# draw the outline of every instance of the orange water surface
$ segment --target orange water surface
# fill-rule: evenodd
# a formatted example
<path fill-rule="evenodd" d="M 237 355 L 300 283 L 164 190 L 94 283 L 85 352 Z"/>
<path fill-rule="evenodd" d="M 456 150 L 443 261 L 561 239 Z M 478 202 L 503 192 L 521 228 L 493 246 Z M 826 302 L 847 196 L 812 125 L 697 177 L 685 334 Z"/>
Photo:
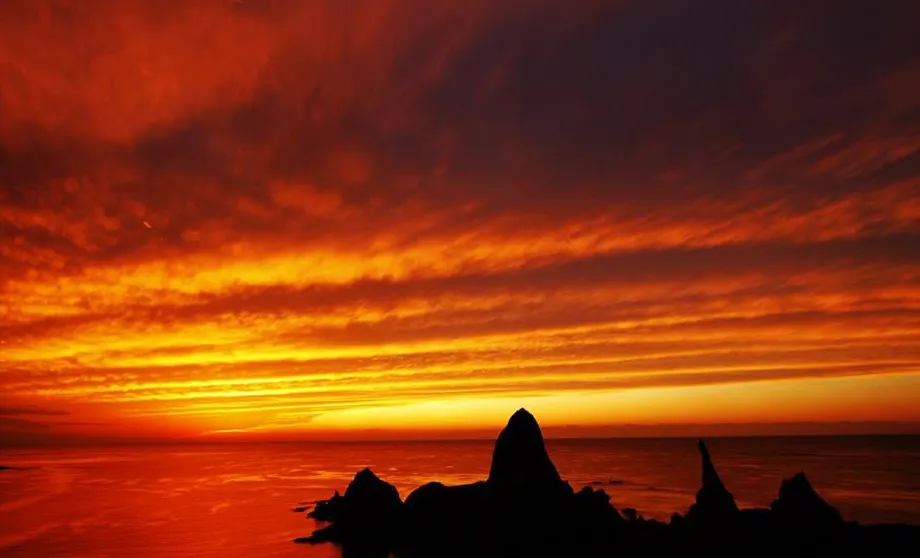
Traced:
<path fill-rule="evenodd" d="M 291 509 L 342 490 L 357 470 L 370 465 L 382 478 L 396 485 L 404 497 L 416 486 L 435 479 L 449 484 L 472 482 L 487 476 L 492 441 L 419 442 L 246 444 L 51 449 L 7 449 L 0 451 L 0 463 L 18 469 L 0 471 L 0 556 L 158 557 L 163 556 L 282 557 L 313 558 L 339 556 L 336 547 L 293 545 L 291 539 L 309 534 L 315 523 Z M 742 506 L 766 505 L 774 498 L 781 478 L 804 469 L 820 493 L 850 518 L 867 522 L 902 521 L 920 523 L 920 436 L 885 437 L 717 438 L 708 443 L 725 482 Z M 577 489 L 588 483 L 603 484 L 617 507 L 634 507 L 648 517 L 666 519 L 673 511 L 685 511 L 699 485 L 699 464 L 693 439 L 623 439 L 619 440 L 548 440 L 548 449 L 561 474 Z"/>

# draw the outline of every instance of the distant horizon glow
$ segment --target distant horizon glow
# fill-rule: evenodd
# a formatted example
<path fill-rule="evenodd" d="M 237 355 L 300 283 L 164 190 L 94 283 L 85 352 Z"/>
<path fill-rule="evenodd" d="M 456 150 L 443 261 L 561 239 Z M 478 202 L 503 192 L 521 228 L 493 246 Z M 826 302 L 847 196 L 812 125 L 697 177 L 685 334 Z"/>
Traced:
<path fill-rule="evenodd" d="M 878 6 L 870 19 L 858 10 L 812 10 L 793 5 L 594 3 L 446 2 L 437 9 L 410 2 L 369 0 L 345 11 L 338 2 L 205 1 L 170 7 L 146 1 L 74 4 L 54 1 L 0 5 L 0 301 L 0 444 L 146 439 L 327 439 L 402 435 L 440 437 L 498 429 L 515 409 L 527 406 L 549 433 L 570 429 L 607 435 L 680 432 L 808 432 L 920 431 L 920 121 L 920 31 L 909 14 Z"/>

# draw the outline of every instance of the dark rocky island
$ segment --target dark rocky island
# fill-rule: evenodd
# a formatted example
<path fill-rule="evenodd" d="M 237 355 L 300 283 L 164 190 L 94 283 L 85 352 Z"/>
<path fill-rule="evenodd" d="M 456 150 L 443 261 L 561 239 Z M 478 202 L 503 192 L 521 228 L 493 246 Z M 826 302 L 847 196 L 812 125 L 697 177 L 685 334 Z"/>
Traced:
<path fill-rule="evenodd" d="M 545 448 L 540 428 L 532 415 L 522 408 L 512 416 L 496 441 L 488 480 L 453 487 L 434 482 L 419 487 L 402 502 L 397 490 L 367 469 L 360 471 L 341 496 L 337 491 L 330 499 L 319 502 L 307 516 L 328 524 L 295 543 L 334 543 L 341 546 L 344 556 L 450 557 L 709 556 L 817 556 L 837 555 L 876 556 L 920 556 L 920 527 L 896 524 L 866 525 L 844 520 L 836 509 L 822 499 L 802 472 L 782 482 L 777 499 L 767 508 L 739 509 L 730 491 L 723 484 L 703 441 L 698 442 L 702 461 L 701 485 L 693 505 L 682 515 L 676 512 L 668 523 L 644 519 L 632 509 L 615 510 L 606 491 L 587 486 L 576 492 L 560 477 Z"/>

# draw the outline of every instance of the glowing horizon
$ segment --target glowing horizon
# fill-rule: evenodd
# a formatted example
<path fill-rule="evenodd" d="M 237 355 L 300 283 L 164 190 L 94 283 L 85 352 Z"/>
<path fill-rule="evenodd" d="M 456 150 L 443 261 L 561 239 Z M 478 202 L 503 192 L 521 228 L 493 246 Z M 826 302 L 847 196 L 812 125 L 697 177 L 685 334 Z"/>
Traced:
<path fill-rule="evenodd" d="M 307 436 L 379 431 L 449 432 L 493 427 L 525 405 L 549 428 L 699 424 L 920 423 L 920 212 L 920 102 L 908 91 L 920 89 L 920 52 L 904 19 L 890 13 L 885 36 L 855 38 L 845 31 L 857 15 L 774 8 L 771 19 L 739 4 L 720 17 L 763 21 L 743 35 L 702 9 L 666 4 L 671 17 L 652 18 L 641 2 L 563 7 L 551 2 L 446 3 L 435 11 L 404 2 L 370 1 L 351 11 L 329 2 L 212 1 L 165 7 L 155 2 L 39 3 L 0 6 L 0 363 L 0 437 L 4 440 L 211 436 L 216 433 Z M 652 46 L 662 41 L 684 46 L 665 57 Z M 816 64 L 824 59 L 860 61 L 844 69 Z M 830 30 L 815 45 L 813 29 Z"/>

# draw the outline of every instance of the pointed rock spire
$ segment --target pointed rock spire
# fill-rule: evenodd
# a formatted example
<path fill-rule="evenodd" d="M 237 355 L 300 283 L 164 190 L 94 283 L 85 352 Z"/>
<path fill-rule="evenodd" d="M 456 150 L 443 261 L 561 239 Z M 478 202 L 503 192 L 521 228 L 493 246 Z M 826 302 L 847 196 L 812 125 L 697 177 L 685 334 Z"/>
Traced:
<path fill-rule="evenodd" d="M 715 519 L 722 519 L 732 516 L 739 511 L 732 495 L 725 487 L 714 466 L 707 448 L 703 440 L 699 440 L 698 445 L 702 463 L 702 473 L 701 477 L 702 485 L 696 495 L 696 501 L 688 512 L 688 518 L 695 518 L 705 522 L 709 522 Z"/>
<path fill-rule="evenodd" d="M 505 428 L 501 431 L 494 447 L 492 461 L 488 480 L 489 484 L 538 485 L 561 485 L 562 481 L 555 467 L 547 454 L 541 430 L 534 416 L 522 408 L 512 415 Z"/>
<path fill-rule="evenodd" d="M 727 492 L 713 464 L 709 452 L 704 442 L 701 438 L 698 442 L 698 448 L 701 456 L 702 466 L 702 475 L 701 480 L 704 487 L 709 487 L 718 489 Z"/>

